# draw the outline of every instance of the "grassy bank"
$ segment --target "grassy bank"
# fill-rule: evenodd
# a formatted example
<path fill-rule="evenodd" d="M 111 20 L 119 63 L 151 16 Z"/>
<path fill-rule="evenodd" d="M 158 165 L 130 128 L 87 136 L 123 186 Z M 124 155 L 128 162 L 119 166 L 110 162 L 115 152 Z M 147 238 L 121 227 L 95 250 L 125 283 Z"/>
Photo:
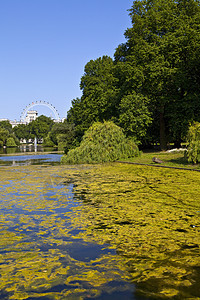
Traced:
<path fill-rule="evenodd" d="M 157 164 L 152 161 L 153 157 L 155 157 L 161 160 L 162 162 L 163 163 L 158 165 L 162 166 L 175 167 L 182 168 L 195 169 L 200 170 L 200 166 L 199 164 L 193 165 L 195 164 L 188 163 L 187 159 L 184 156 L 184 151 L 176 152 L 168 152 L 160 151 L 162 152 L 155 151 L 151 151 L 153 152 L 147 151 L 149 152 L 143 152 L 142 151 L 141 156 L 127 159 L 122 161 L 145 164 L 155 165 Z"/>

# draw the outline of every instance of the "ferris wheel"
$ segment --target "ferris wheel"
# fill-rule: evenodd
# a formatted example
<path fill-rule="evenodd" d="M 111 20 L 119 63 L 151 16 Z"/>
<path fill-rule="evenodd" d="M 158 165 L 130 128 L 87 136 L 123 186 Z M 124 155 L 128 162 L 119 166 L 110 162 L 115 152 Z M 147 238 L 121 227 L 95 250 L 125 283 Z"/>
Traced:
<path fill-rule="evenodd" d="M 60 117 L 58 112 L 54 106 L 48 102 L 44 101 L 40 100 L 42 101 L 37 101 L 33 102 L 27 106 L 25 108 L 21 114 L 20 119 L 21 122 L 24 122 L 27 114 L 30 109 L 31 109 L 35 106 L 44 106 L 49 108 L 53 113 L 55 117 L 54 119 L 57 123 L 58 122 L 60 121 Z"/>

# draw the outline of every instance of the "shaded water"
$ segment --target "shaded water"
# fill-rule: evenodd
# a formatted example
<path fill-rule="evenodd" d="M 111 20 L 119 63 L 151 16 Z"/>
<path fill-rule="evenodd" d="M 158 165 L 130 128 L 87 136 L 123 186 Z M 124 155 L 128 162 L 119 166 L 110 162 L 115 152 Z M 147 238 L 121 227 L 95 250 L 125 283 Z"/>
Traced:
<path fill-rule="evenodd" d="M 200 179 L 199 175 L 191 172 L 172 170 L 156 170 L 150 167 L 130 166 L 123 166 L 115 164 L 108 164 L 96 166 L 28 166 L 0 167 L 0 181 L 0 299 L 136 299 L 199 299 L 200 295 L 199 281 L 200 277 L 200 259 L 199 255 L 200 239 Z"/>

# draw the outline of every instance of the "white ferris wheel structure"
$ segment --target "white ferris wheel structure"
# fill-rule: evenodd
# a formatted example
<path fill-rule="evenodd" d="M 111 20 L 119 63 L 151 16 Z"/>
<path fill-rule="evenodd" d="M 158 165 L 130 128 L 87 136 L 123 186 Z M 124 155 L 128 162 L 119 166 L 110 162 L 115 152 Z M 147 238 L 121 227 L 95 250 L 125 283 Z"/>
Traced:
<path fill-rule="evenodd" d="M 60 122 L 60 117 L 58 112 L 54 106 L 48 102 L 44 101 L 40 100 L 42 101 L 37 101 L 33 102 L 25 107 L 25 108 L 21 114 L 20 119 L 20 120 L 22 123 L 25 122 L 26 116 L 29 110 L 30 111 L 33 107 L 38 106 L 43 106 L 47 107 L 53 112 L 54 116 L 54 121 L 56 122 Z"/>

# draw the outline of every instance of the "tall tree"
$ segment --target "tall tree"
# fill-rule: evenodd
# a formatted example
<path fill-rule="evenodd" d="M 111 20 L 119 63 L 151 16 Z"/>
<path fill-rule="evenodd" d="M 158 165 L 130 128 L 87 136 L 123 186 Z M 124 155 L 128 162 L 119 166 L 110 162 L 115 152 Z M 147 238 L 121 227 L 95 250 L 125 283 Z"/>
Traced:
<path fill-rule="evenodd" d="M 34 137 L 41 138 L 45 138 L 48 134 L 52 127 L 54 123 L 52 119 L 43 115 L 42 115 L 37 118 L 37 119 L 32 121 L 32 122 L 28 124 L 30 132 L 33 138 Z"/>
<path fill-rule="evenodd" d="M 0 127 L 5 129 L 8 130 L 9 133 L 12 133 L 13 132 L 12 127 L 12 126 L 8 120 L 4 120 L 6 121 L 0 121 Z"/>
<path fill-rule="evenodd" d="M 82 95 L 80 99 L 76 99 L 72 101 L 72 107 L 68 114 L 68 121 L 74 123 L 79 134 L 83 135 L 84 131 L 90 127 L 93 122 L 107 120 L 116 114 L 116 103 L 115 103 L 117 91 L 115 87 L 115 83 L 116 79 L 113 74 L 113 61 L 109 56 L 104 56 L 95 60 L 91 60 L 85 65 L 84 74 L 81 79 L 80 86 L 82 91 Z"/>
<path fill-rule="evenodd" d="M 125 35 L 127 42 L 119 46 L 115 53 L 116 73 L 118 77 L 121 90 L 121 98 L 134 92 L 142 94 L 149 99 L 149 109 L 157 120 L 159 119 L 160 142 L 162 150 L 166 148 L 167 139 L 166 136 L 167 130 L 172 135 L 175 140 L 180 140 L 183 130 L 180 125 L 183 118 L 187 124 L 195 115 L 194 111 L 200 113 L 198 101 L 199 89 L 199 64 L 198 59 L 200 43 L 200 13 L 199 0 L 181 0 L 177 1 L 173 0 L 135 0 L 130 10 L 130 14 L 132 21 L 132 27 L 126 30 Z"/>

